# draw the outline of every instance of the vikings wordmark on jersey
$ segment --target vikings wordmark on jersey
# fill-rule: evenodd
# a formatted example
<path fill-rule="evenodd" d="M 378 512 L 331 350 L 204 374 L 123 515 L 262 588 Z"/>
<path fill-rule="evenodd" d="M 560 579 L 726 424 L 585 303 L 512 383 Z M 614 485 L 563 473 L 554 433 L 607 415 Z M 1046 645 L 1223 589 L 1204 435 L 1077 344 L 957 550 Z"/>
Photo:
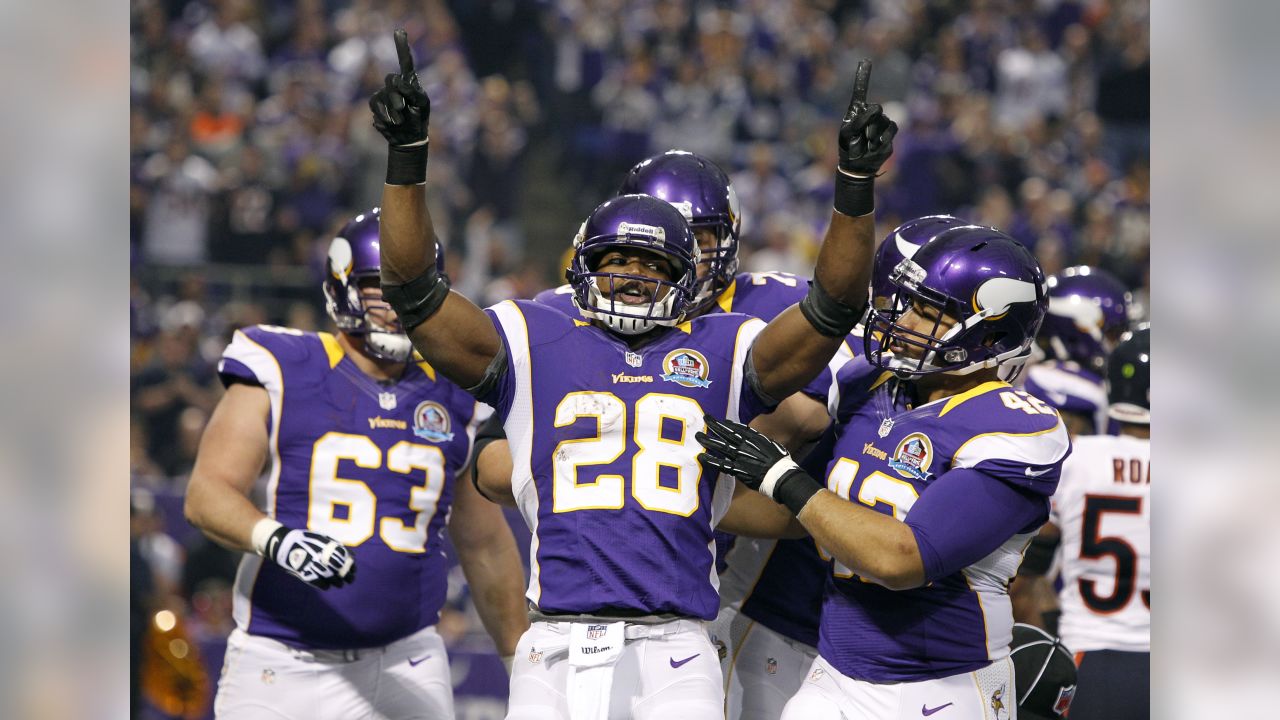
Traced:
<path fill-rule="evenodd" d="M 244 381 L 265 387 L 270 400 L 270 469 L 260 496 L 262 510 L 286 525 L 320 531 L 348 546 L 360 570 L 358 583 L 325 592 L 298 582 L 276 565 L 250 553 L 241 562 L 235 587 L 234 616 L 240 630 L 298 647 L 339 649 L 382 646 L 435 623 L 445 596 L 446 561 L 441 549 L 441 535 L 452 499 L 453 477 L 468 462 L 477 402 L 422 362 L 393 384 L 379 384 L 362 373 L 330 334 L 256 325 L 237 332 L 220 360 L 219 372 L 227 382 Z"/>

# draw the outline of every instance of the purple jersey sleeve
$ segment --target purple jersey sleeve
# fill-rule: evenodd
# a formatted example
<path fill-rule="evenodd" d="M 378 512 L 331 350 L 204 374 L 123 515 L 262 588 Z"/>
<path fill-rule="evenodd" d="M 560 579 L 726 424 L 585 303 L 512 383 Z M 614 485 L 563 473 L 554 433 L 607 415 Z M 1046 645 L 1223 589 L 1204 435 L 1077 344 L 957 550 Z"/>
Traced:
<path fill-rule="evenodd" d="M 910 509 L 905 521 L 914 534 L 924 567 L 926 581 L 932 582 L 945 577 L 977 562 L 994 551 L 1016 534 L 1032 532 L 1048 518 L 1048 502 L 1045 496 L 1013 486 L 979 471 L 968 469 L 954 469 L 939 477 Z"/>

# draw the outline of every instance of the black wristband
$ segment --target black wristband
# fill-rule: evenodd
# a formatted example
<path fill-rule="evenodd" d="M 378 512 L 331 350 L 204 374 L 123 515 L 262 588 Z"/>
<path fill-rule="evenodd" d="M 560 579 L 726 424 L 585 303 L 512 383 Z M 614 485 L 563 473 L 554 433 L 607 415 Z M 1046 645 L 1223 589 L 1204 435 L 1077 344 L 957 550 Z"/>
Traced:
<path fill-rule="evenodd" d="M 872 213 L 875 207 L 874 198 L 874 176 L 860 177 L 854 177 L 837 169 L 835 185 L 834 209 L 844 215 L 855 217 L 859 217 Z"/>
<path fill-rule="evenodd" d="M 414 185 L 424 183 L 426 178 L 426 170 L 428 151 L 428 146 L 425 142 L 422 146 L 404 147 L 389 146 L 386 181 L 387 185 Z"/>
<path fill-rule="evenodd" d="M 849 306 L 827 293 L 816 278 L 809 281 L 809 291 L 799 304 L 802 314 L 820 334 L 830 337 L 842 337 L 849 334 L 861 319 L 865 311 L 865 303 L 861 303 L 857 306 Z"/>
<path fill-rule="evenodd" d="M 798 516 L 800 512 L 813 496 L 824 487 L 802 470 L 796 469 L 790 471 L 777 481 L 774 487 L 773 494 L 776 501 L 788 508 L 791 513 Z"/>

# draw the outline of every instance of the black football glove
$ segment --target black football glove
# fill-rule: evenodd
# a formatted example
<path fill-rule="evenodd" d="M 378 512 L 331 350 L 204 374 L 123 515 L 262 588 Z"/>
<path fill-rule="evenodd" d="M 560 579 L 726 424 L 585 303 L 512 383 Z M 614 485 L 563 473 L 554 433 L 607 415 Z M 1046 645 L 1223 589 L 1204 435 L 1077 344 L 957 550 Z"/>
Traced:
<path fill-rule="evenodd" d="M 287 528 L 282 526 L 274 531 L 265 544 L 262 554 L 279 565 L 289 573 L 318 588 L 340 587 L 355 580 L 355 562 L 348 549 L 336 540 L 324 534 L 308 530 Z"/>
<path fill-rule="evenodd" d="M 785 448 L 747 425 L 704 415 L 707 432 L 698 432 L 695 437 L 705 451 L 697 457 L 704 466 L 736 477 L 748 487 L 788 507 L 796 515 L 821 487 L 814 479 L 798 467 Z"/>
<path fill-rule="evenodd" d="M 880 104 L 866 102 L 872 63 L 870 59 L 860 61 L 856 72 L 853 93 L 839 133 L 839 169 L 844 173 L 857 176 L 875 176 L 893 153 L 892 141 L 898 130 L 897 124 L 885 115 Z"/>
<path fill-rule="evenodd" d="M 386 74 L 384 87 L 378 90 L 370 99 L 369 104 L 374 116 L 374 126 L 393 147 L 403 148 L 425 146 L 428 141 L 428 124 L 430 112 L 430 101 L 423 89 L 414 68 L 414 61 L 405 30 L 397 29 L 394 34 L 400 69 L 399 73 Z"/>

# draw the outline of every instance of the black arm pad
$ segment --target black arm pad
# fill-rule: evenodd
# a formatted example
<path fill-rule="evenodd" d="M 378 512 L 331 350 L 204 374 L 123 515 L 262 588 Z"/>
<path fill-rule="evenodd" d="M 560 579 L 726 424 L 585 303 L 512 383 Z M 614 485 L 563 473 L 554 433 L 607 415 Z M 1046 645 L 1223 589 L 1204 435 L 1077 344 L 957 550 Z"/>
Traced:
<path fill-rule="evenodd" d="M 1037 576 L 1041 576 L 1048 572 L 1053 560 L 1056 549 L 1060 541 L 1058 537 L 1048 537 L 1037 535 L 1032 539 L 1028 548 L 1024 554 L 1022 563 L 1018 570 L 1018 574 Z"/>
<path fill-rule="evenodd" d="M 484 376 L 476 385 L 463 389 L 478 400 L 491 406 L 495 404 L 488 396 L 493 391 L 497 384 L 506 373 L 508 362 L 505 346 L 499 345 L 498 351 L 487 367 Z"/>
<path fill-rule="evenodd" d="M 480 457 L 484 449 L 494 441 L 506 439 L 505 429 L 500 416 L 495 412 L 487 421 L 478 428 L 473 445 L 471 468 L 471 480 L 478 493 L 491 502 L 495 501 L 482 490 L 479 484 L 478 467 Z"/>
<path fill-rule="evenodd" d="M 782 402 L 768 394 L 763 390 L 760 379 L 756 371 L 752 357 L 753 348 L 748 349 L 743 368 L 745 378 L 749 386 L 771 413 Z"/>
<path fill-rule="evenodd" d="M 402 284 L 382 282 L 383 297 L 397 314 L 399 320 L 407 333 L 419 326 L 437 312 L 449 294 L 450 286 L 448 278 L 441 274 L 433 262 L 420 276 Z"/>
<path fill-rule="evenodd" d="M 818 333 L 830 337 L 842 337 L 849 334 L 862 317 L 865 310 L 865 300 L 854 306 L 847 305 L 828 294 L 815 278 L 809 281 L 809 291 L 799 304 L 801 312 Z"/>

